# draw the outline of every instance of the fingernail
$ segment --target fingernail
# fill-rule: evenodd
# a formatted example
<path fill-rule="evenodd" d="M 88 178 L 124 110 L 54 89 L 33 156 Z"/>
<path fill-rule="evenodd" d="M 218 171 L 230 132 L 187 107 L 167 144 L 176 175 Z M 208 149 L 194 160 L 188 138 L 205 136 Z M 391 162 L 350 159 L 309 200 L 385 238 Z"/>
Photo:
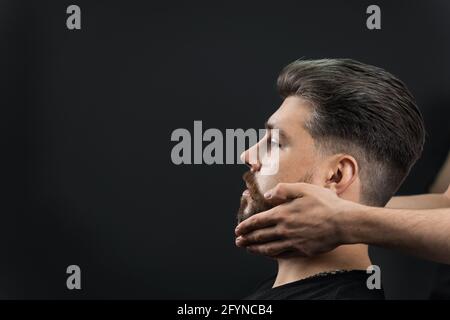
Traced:
<path fill-rule="evenodd" d="M 269 191 L 265 193 L 264 196 L 266 199 L 270 199 L 272 196 L 271 192 Z"/>

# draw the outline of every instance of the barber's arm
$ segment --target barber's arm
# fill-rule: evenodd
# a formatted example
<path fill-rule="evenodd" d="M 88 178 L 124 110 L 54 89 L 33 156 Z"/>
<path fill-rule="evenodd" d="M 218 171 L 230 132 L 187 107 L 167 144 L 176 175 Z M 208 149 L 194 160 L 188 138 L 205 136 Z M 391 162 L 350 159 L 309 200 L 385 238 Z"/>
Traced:
<path fill-rule="evenodd" d="M 392 207 L 403 206 L 407 209 L 380 208 L 370 207 L 341 199 L 332 191 L 317 186 L 301 183 L 294 184 L 280 184 L 272 190 L 270 200 L 279 205 L 267 211 L 254 215 L 240 224 L 236 229 L 236 245 L 247 247 L 251 252 L 268 256 L 293 255 L 301 255 L 308 256 L 323 253 L 343 244 L 363 243 L 397 249 L 427 259 L 450 264 L 450 185 L 445 193 L 396 198 L 387 205 Z M 425 202 L 433 209 L 422 209 Z"/>
<path fill-rule="evenodd" d="M 446 192 L 442 194 L 438 193 L 408 196 L 398 196 L 394 197 L 390 200 L 386 206 L 387 208 L 404 209 L 424 209 L 445 208 L 450 207 L 450 185 Z"/>

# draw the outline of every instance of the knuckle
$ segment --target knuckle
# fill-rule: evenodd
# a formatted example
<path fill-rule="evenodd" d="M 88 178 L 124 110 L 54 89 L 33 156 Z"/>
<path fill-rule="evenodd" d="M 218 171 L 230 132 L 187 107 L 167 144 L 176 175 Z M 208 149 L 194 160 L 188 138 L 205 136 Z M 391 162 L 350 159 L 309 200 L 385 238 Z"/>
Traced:
<path fill-rule="evenodd" d="M 282 227 L 278 226 L 277 226 L 274 231 L 274 235 L 278 238 L 286 236 L 285 235 L 285 233 Z"/>
<path fill-rule="evenodd" d="M 278 220 L 278 221 L 283 222 L 285 221 L 287 217 L 289 212 L 288 211 L 285 206 L 279 206 L 281 207 L 277 209 L 275 214 Z"/>
<path fill-rule="evenodd" d="M 304 204 L 305 201 L 304 198 L 298 198 L 296 199 L 295 199 L 291 202 L 292 206 L 292 210 L 296 212 L 300 211 L 300 210 Z"/>
<path fill-rule="evenodd" d="M 282 212 L 276 207 L 271 210 L 273 210 L 271 215 L 273 220 L 275 221 L 273 222 L 280 222 L 282 219 Z"/>
<path fill-rule="evenodd" d="M 280 235 L 285 235 L 288 231 L 288 230 L 284 224 L 279 224 L 276 228 L 276 232 Z"/>
<path fill-rule="evenodd" d="M 278 183 L 275 188 L 274 190 L 274 194 L 278 196 L 280 196 L 283 192 L 285 188 L 285 184 L 283 183 Z"/>
<path fill-rule="evenodd" d="M 292 216 L 286 217 L 285 221 L 286 227 L 291 228 L 295 227 L 296 223 L 296 217 L 291 215 Z"/>
<path fill-rule="evenodd" d="M 272 234 L 272 239 L 285 239 L 286 237 L 286 231 L 278 226 L 276 226 Z"/>
<path fill-rule="evenodd" d="M 283 217 L 282 221 L 280 223 L 280 227 L 284 230 L 282 231 L 287 232 L 291 227 L 291 225 L 289 217 Z"/>
<path fill-rule="evenodd" d="M 288 187 L 287 183 L 282 183 L 284 182 L 280 183 L 279 184 L 279 190 L 281 193 L 285 193 L 287 190 L 287 185 Z"/>
<path fill-rule="evenodd" d="M 295 239 L 297 235 L 295 230 L 289 229 L 291 230 L 286 230 L 284 234 L 285 237 L 289 239 Z M 293 242 L 290 244 L 293 245 Z"/>

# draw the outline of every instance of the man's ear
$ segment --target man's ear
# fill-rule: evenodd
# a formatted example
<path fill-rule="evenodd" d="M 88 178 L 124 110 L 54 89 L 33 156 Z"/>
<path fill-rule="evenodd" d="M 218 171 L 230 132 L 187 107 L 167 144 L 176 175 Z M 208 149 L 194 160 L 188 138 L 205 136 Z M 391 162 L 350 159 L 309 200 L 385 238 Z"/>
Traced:
<path fill-rule="evenodd" d="M 355 158 L 349 155 L 345 154 L 341 154 L 333 157 L 330 161 L 325 184 L 327 188 L 335 191 L 337 195 L 342 194 L 354 181 L 357 178 L 359 170 L 358 164 Z"/>

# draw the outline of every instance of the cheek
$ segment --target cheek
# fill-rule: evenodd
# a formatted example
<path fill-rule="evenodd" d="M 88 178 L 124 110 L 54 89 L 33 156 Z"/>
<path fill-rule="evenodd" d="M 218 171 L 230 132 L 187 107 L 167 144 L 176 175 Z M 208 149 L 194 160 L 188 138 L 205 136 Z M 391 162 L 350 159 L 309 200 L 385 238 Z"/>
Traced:
<path fill-rule="evenodd" d="M 283 182 L 277 174 L 274 175 L 261 175 L 257 178 L 257 182 L 260 192 L 263 194 L 274 187 L 280 182 Z"/>
<path fill-rule="evenodd" d="M 301 181 L 307 176 L 313 180 L 309 183 L 315 184 L 319 184 L 316 178 L 316 171 L 319 165 L 315 162 L 316 160 L 303 156 L 305 155 L 290 156 L 280 153 L 279 164 L 279 169 L 277 173 L 273 175 L 261 175 L 257 176 L 257 180 L 261 193 L 264 193 L 274 187 L 280 182 L 289 183 L 293 183 Z"/>
<path fill-rule="evenodd" d="M 278 170 L 275 174 L 271 175 L 263 175 L 261 174 L 257 175 L 257 181 L 260 192 L 263 194 L 274 187 L 281 182 L 288 182 L 287 178 L 292 174 L 289 169 L 288 161 L 280 154 L 278 165 Z M 268 162 L 262 162 L 262 165 L 267 165 Z"/>

